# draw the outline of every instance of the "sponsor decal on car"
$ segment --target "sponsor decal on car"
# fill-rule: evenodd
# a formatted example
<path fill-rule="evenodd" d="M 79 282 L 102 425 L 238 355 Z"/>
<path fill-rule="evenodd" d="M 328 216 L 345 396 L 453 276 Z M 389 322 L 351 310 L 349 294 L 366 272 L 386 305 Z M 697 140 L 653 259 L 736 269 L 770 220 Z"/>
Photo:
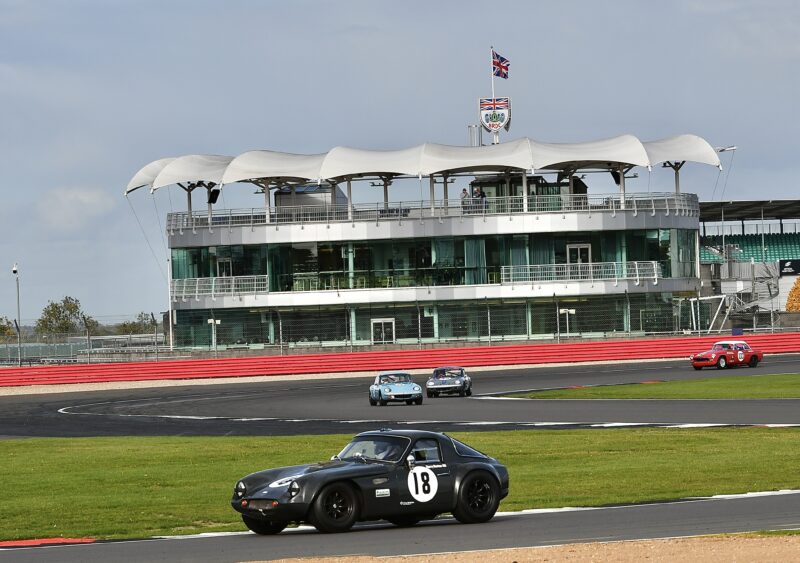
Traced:
<path fill-rule="evenodd" d="M 390 489 L 386 488 L 388 489 L 376 489 L 375 493 L 375 497 L 378 498 L 385 497 L 389 497 L 390 495 Z"/>

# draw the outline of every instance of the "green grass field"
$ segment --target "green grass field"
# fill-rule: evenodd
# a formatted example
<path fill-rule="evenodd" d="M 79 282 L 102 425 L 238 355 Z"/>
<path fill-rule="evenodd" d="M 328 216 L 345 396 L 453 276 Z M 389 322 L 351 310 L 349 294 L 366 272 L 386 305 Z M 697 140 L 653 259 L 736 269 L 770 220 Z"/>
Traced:
<path fill-rule="evenodd" d="M 509 396 L 537 399 L 752 399 L 775 398 L 800 398 L 800 374 L 781 374 L 760 376 L 744 375 L 681 381 L 659 382 L 655 383 L 605 386 L 531 392 L 514 394 Z"/>
<path fill-rule="evenodd" d="M 64 536 L 104 538 L 144 537 L 153 535 L 245 530 L 237 514 L 228 506 L 233 486 L 239 477 L 263 468 L 323 460 L 340 450 L 350 436 L 304 436 L 296 437 L 216 437 L 212 438 L 144 437 L 4 440 L 0 446 L 0 540 Z M 659 501 L 683 497 L 800 487 L 800 429 L 747 429 L 647 429 L 479 432 L 454 435 L 503 461 L 510 469 L 511 491 L 501 510 Z"/>

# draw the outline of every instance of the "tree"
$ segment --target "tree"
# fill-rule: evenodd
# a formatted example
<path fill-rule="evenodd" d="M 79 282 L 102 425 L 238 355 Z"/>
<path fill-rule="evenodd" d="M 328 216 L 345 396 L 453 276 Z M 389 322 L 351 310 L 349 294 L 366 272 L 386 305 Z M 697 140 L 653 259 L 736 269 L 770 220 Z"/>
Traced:
<path fill-rule="evenodd" d="M 787 299 L 786 307 L 786 311 L 791 312 L 800 312 L 800 276 L 797 276 L 796 280 L 789 292 Z"/>
<path fill-rule="evenodd" d="M 150 314 L 145 312 L 140 312 L 136 317 L 134 321 L 126 321 L 116 326 L 116 332 L 119 334 L 138 334 L 153 333 L 153 322 Z"/>
<path fill-rule="evenodd" d="M 3 315 L 0 319 L 0 337 L 5 337 L 16 336 L 16 331 L 13 322 Z"/>
<path fill-rule="evenodd" d="M 85 315 L 81 308 L 79 300 L 72 297 L 66 296 L 59 302 L 49 301 L 35 325 L 35 332 L 39 334 L 85 332 L 88 328 L 90 332 L 97 330 L 99 323 L 89 316 Z"/>

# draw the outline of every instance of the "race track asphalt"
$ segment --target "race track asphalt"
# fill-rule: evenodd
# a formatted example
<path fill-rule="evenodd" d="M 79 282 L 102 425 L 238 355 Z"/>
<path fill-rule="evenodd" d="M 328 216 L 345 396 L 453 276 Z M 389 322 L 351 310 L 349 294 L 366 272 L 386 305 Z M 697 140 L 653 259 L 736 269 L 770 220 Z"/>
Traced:
<path fill-rule="evenodd" d="M 425 400 L 422 405 L 391 404 L 385 407 L 369 407 L 367 391 L 372 375 L 353 379 L 280 381 L 99 391 L 0 397 L 0 437 L 48 436 L 171 435 L 285 435 L 356 432 L 383 427 L 411 426 L 443 431 L 551 427 L 574 427 L 609 424 L 645 424 L 660 425 L 705 424 L 753 425 L 772 424 L 800 424 L 800 399 L 732 400 L 544 400 L 529 401 L 493 399 L 494 394 L 516 390 L 714 377 L 798 372 L 798 355 L 775 356 L 754 369 L 692 371 L 685 361 L 514 369 L 499 371 L 471 370 L 476 396 L 469 398 L 445 397 Z"/>
<path fill-rule="evenodd" d="M 428 399 L 420 406 L 392 405 L 385 407 L 369 407 L 366 394 L 372 375 L 353 379 L 280 381 L 97 391 L 0 397 L 0 434 L 5 438 L 131 435 L 287 435 L 329 433 L 351 434 L 378 427 L 415 427 L 441 431 L 589 427 L 635 423 L 656 425 L 711 424 L 737 425 L 800 424 L 800 400 L 589 401 L 501 400 L 492 396 L 507 391 L 736 375 L 757 375 L 798 372 L 800 355 L 772 356 L 756 369 L 693 371 L 684 361 L 472 371 L 476 397 Z M 386 524 L 361 524 L 350 534 L 326 535 L 302 528 L 269 538 L 248 533 L 197 538 L 107 542 L 76 546 L 0 550 L 0 561 L 232 561 L 356 554 L 387 555 L 534 546 L 578 542 L 652 538 L 754 530 L 800 528 L 800 491 L 786 494 L 737 498 L 727 498 L 573 511 L 548 511 L 499 515 L 490 523 L 466 527 L 446 518 L 403 530 Z"/>

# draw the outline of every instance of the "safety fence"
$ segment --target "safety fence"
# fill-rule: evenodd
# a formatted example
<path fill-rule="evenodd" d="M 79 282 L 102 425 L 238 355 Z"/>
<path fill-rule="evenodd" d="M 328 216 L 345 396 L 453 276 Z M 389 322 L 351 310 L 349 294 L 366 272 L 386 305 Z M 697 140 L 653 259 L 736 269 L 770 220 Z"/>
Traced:
<path fill-rule="evenodd" d="M 308 224 L 315 223 L 400 221 L 433 218 L 494 215 L 578 212 L 606 212 L 614 214 L 620 212 L 699 216 L 699 205 L 695 194 L 655 193 L 644 194 L 635 193 L 622 196 L 618 194 L 595 194 L 531 195 L 526 199 L 520 196 L 454 199 L 397 201 L 393 202 L 364 203 L 305 206 L 285 206 L 242 209 L 221 209 L 212 211 L 210 219 L 207 211 L 177 212 L 168 214 L 166 228 L 170 234 L 201 228 L 218 228 L 251 227 L 272 224 Z"/>
<path fill-rule="evenodd" d="M 507 365 L 511 366 L 554 363 L 669 358 L 684 358 L 693 353 L 707 350 L 719 337 L 685 337 L 674 338 L 572 343 L 493 346 L 397 351 L 381 351 L 281 356 L 265 356 L 211 360 L 186 360 L 142 363 L 100 364 L 85 366 L 41 366 L 26 368 L 7 368 L 0 371 L 0 386 L 16 386 L 125 381 L 225 378 L 297 374 L 327 374 L 339 372 L 372 372 L 396 369 L 430 369 L 443 365 L 458 365 L 466 367 Z M 747 340 L 752 347 L 767 354 L 800 352 L 800 332 L 749 336 Z"/>

